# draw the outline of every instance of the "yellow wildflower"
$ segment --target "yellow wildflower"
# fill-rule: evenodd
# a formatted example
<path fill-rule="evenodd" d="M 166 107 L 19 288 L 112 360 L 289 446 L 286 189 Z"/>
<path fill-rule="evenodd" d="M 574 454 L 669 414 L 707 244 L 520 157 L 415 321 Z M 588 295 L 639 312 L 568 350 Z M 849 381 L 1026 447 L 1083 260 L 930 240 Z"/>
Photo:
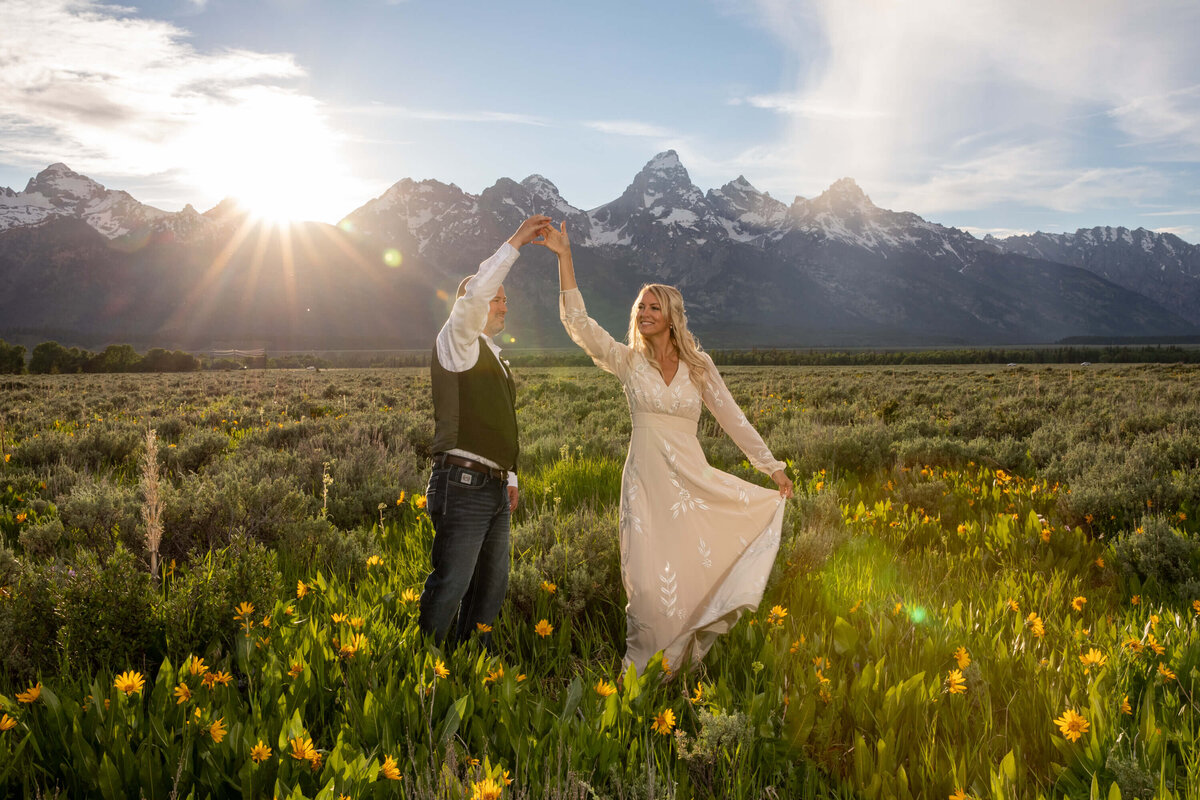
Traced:
<path fill-rule="evenodd" d="M 1162 675 L 1165 680 L 1175 680 L 1177 677 L 1175 673 L 1163 664 L 1159 663 L 1157 667 L 1159 674 Z"/>
<path fill-rule="evenodd" d="M 248 602 L 243 602 L 235 607 L 235 619 L 240 620 L 245 617 L 249 617 L 253 613 L 255 609 L 254 605 Z"/>
<path fill-rule="evenodd" d="M 42 689 L 42 684 L 39 682 L 25 691 L 17 693 L 16 698 L 20 703 L 31 704 L 35 702 L 39 699 Z"/>
<path fill-rule="evenodd" d="M 664 735 L 669 735 L 671 731 L 675 726 L 676 722 L 673 710 L 668 708 L 663 710 L 656 716 L 652 726 L 652 730 L 657 733 Z"/>
<path fill-rule="evenodd" d="M 967 692 L 966 683 L 961 671 L 956 669 L 949 671 L 948 676 L 945 682 L 947 690 L 950 694 L 961 694 Z"/>
<path fill-rule="evenodd" d="M 541 619 L 536 624 L 534 630 L 540 637 L 544 638 L 552 634 L 554 629 L 553 625 L 549 623 L 547 619 Z"/>
<path fill-rule="evenodd" d="M 365 623 L 365 620 L 361 617 L 352 617 L 349 621 L 350 626 L 355 629 L 361 629 Z"/>
<path fill-rule="evenodd" d="M 420 596 L 416 591 L 411 588 L 407 588 L 402 591 L 401 598 L 402 602 L 409 604 L 419 601 Z"/>
<path fill-rule="evenodd" d="M 541 589 L 549 594 L 555 594 L 557 590 L 557 585 L 547 580 L 543 580 L 540 585 Z"/>
<path fill-rule="evenodd" d="M 379 771 L 382 776 L 389 780 L 401 780 L 401 775 L 397 763 L 391 755 L 385 757 Z"/>
<path fill-rule="evenodd" d="M 768 615 L 767 622 L 772 625 L 778 626 L 783 624 L 784 619 L 788 613 L 787 609 L 778 605 L 773 606 Z"/>
<path fill-rule="evenodd" d="M 118 675 L 114 682 L 114 687 L 123 692 L 128 696 L 133 693 L 141 693 L 144 687 L 144 677 L 138 672 L 132 671 L 128 671 Z"/>
<path fill-rule="evenodd" d="M 1125 695 L 1121 701 L 1120 712 L 1127 715 L 1132 715 L 1132 709 L 1129 703 L 1128 696 L 1129 695 Z"/>
<path fill-rule="evenodd" d="M 1136 654 L 1140 654 L 1144 648 L 1143 644 L 1139 639 L 1131 638 L 1126 640 L 1123 644 L 1124 647 Z"/>
<path fill-rule="evenodd" d="M 213 722 L 209 727 L 208 731 L 214 743 L 219 744 L 227 734 L 227 730 L 224 726 L 223 717 Z"/>
<path fill-rule="evenodd" d="M 956 789 L 953 793 L 949 795 L 949 800 L 969 800 L 969 796 L 960 788 L 956 788 Z"/>
<path fill-rule="evenodd" d="M 1018 603 L 1015 599 L 1009 598 L 1007 601 L 1007 605 L 1012 612 L 1019 613 L 1020 611 L 1020 607 Z"/>
<path fill-rule="evenodd" d="M 1097 557 L 1094 562 L 1097 567 L 1101 569 L 1105 569 L 1105 562 L 1103 557 Z"/>
<path fill-rule="evenodd" d="M 290 738 L 291 757 L 297 760 L 310 760 L 310 753 L 316 753 L 311 739 L 303 737 Z"/>
<path fill-rule="evenodd" d="M 441 659 L 435 660 L 434 673 L 436 677 L 444 679 L 449 677 L 450 673 Z"/>
<path fill-rule="evenodd" d="M 1076 612 L 1082 612 L 1084 606 L 1087 602 L 1087 598 L 1083 596 L 1077 596 L 1072 600 L 1071 605 Z"/>
<path fill-rule="evenodd" d="M 347 614 L 341 613 L 335 613 L 331 615 L 332 624 L 341 624 L 347 622 L 349 618 Z"/>
<path fill-rule="evenodd" d="M 1135 606 L 1140 605 L 1141 600 L 1140 595 L 1133 595 L 1131 598 L 1131 604 Z"/>
<path fill-rule="evenodd" d="M 472 783 L 472 793 L 469 800 L 498 800 L 501 798 L 503 787 L 500 783 L 490 778 L 484 780 Z"/>
<path fill-rule="evenodd" d="M 260 738 L 257 743 L 250 751 L 250 758 L 256 763 L 261 763 L 270 757 L 272 753 L 272 749 L 264 744 Z"/>
<path fill-rule="evenodd" d="M 308 592 L 310 587 L 303 582 L 302 580 L 298 580 L 297 585 L 296 595 L 298 599 L 302 599 L 306 596 Z"/>
<path fill-rule="evenodd" d="M 1070 741 L 1074 742 L 1079 740 L 1083 734 L 1088 732 L 1089 728 L 1089 724 L 1085 717 L 1078 713 L 1073 709 L 1066 709 L 1060 718 L 1054 720 L 1054 724 L 1058 726 L 1063 736 Z"/>
<path fill-rule="evenodd" d="M 1045 633 L 1044 623 L 1040 617 L 1035 612 L 1031 612 L 1027 618 L 1027 624 L 1035 637 L 1040 638 L 1044 637 Z"/>
<path fill-rule="evenodd" d="M 892 612 L 894 616 L 899 614 L 903 607 L 903 602 L 897 602 L 894 607 Z"/>
<path fill-rule="evenodd" d="M 382 565 L 383 562 L 382 557 L 376 554 L 371 556 L 366 559 L 366 565 L 370 567 L 371 566 L 377 566 Z"/>
<path fill-rule="evenodd" d="M 174 690 L 177 705 L 185 703 L 191 699 L 192 695 L 190 688 L 184 683 L 180 683 Z"/>
<path fill-rule="evenodd" d="M 485 685 L 494 683 L 500 680 L 504 674 L 504 670 L 502 665 L 497 665 L 497 667 L 489 672 L 483 681 Z"/>
<path fill-rule="evenodd" d="M 595 692 L 603 698 L 606 698 L 616 693 L 617 689 L 614 685 L 603 680 L 600 680 L 594 687 Z"/>
<path fill-rule="evenodd" d="M 1198 599 L 1193 601 L 1192 606 L 1195 614 L 1200 615 L 1200 599 Z"/>
<path fill-rule="evenodd" d="M 689 701 L 694 705 L 703 701 L 704 690 L 703 683 L 698 682 L 695 691 Z"/>
<path fill-rule="evenodd" d="M 359 651 L 364 650 L 367 644 L 367 639 L 364 634 L 359 633 L 355 633 L 350 636 L 350 639 L 339 648 L 339 656 L 348 660 L 353 659 Z"/>
<path fill-rule="evenodd" d="M 488 633 L 492 632 L 493 628 L 491 625 L 484 623 L 480 622 L 476 624 L 476 628 L 479 633 Z"/>
<path fill-rule="evenodd" d="M 1159 644 L 1154 634 L 1150 632 L 1147 636 L 1146 646 L 1154 651 L 1158 655 L 1163 655 L 1165 652 L 1165 648 Z"/>
<path fill-rule="evenodd" d="M 971 662 L 969 654 L 965 647 L 961 646 L 954 652 L 954 657 L 960 670 L 968 667 Z"/>
<path fill-rule="evenodd" d="M 302 674 L 304 670 L 304 663 L 294 663 L 290 665 L 288 673 L 290 677 L 295 678 Z"/>
<path fill-rule="evenodd" d="M 406 491 L 402 490 L 396 502 L 396 505 L 402 505 L 406 497 Z"/>
<path fill-rule="evenodd" d="M 1108 657 L 1095 648 L 1089 648 L 1087 653 L 1079 657 L 1080 661 L 1085 667 L 1085 674 L 1089 674 L 1092 667 L 1101 667 L 1105 665 Z"/>
<path fill-rule="evenodd" d="M 16 720 L 8 715 L 6 712 L 0 718 L 0 732 L 6 732 L 14 728 L 17 724 Z"/>
<path fill-rule="evenodd" d="M 416 495 L 414 499 L 413 503 L 418 509 L 422 509 L 426 508 L 427 504 L 427 498 L 423 495 Z"/>

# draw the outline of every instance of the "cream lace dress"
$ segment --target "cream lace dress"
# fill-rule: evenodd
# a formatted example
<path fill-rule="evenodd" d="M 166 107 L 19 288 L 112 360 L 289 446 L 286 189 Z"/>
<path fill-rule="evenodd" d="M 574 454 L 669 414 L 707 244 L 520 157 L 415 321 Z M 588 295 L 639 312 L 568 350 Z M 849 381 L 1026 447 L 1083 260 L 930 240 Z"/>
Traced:
<path fill-rule="evenodd" d="M 619 526 L 622 577 L 627 596 L 627 648 L 623 666 L 633 663 L 640 671 L 660 649 L 672 671 L 704 656 L 718 635 L 730 629 L 742 612 L 758 606 L 779 545 L 784 505 L 777 489 L 752 484 L 709 466 L 696 437 L 702 402 L 757 469 L 769 475 L 786 465 L 773 456 L 732 397 L 707 355 L 709 379 L 703 398 L 692 383 L 687 365 L 681 361 L 671 384 L 666 384 L 658 370 L 632 348 L 615 340 L 588 316 L 578 288 L 560 294 L 560 316 L 568 333 L 598 365 L 621 380 L 632 416 L 632 434 L 622 480 Z"/>

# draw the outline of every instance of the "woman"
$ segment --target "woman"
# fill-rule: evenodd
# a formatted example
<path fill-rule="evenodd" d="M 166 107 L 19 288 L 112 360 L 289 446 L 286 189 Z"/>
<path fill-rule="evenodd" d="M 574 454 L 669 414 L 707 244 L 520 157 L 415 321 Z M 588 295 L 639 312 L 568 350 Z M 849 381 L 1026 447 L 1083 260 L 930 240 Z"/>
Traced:
<path fill-rule="evenodd" d="M 632 435 L 623 473 L 619 522 L 622 577 L 627 594 L 627 647 L 622 669 L 633 663 L 640 672 L 660 649 L 669 671 L 701 659 L 719 634 L 729 630 L 743 611 L 758 606 L 779 545 L 784 503 L 794 493 L 783 462 L 775 459 L 728 392 L 714 365 L 688 332 L 682 297 L 676 288 L 655 284 L 644 287 L 631 310 L 628 344 L 619 343 L 588 316 L 574 276 L 570 245 L 564 222 L 561 229 L 545 228 L 543 244 L 559 256 L 560 316 L 568 333 L 600 367 L 621 379 L 632 415 Z M 778 492 L 752 484 L 708 466 L 696 434 L 702 402 L 753 464 L 776 482 Z"/>

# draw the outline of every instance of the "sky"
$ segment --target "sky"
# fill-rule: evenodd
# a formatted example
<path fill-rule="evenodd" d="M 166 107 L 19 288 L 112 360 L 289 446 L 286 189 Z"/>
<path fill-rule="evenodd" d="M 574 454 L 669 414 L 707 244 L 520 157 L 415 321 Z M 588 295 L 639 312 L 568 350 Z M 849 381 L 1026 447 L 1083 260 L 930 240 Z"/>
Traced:
<path fill-rule="evenodd" d="M 500 179 L 542 174 L 577 208 L 591 209 L 616 198 L 654 154 L 673 148 L 702 191 L 742 176 L 783 202 L 818 195 L 837 179 L 851 176 L 876 204 L 982 235 L 1069 231 L 1103 224 L 1166 231 L 1200 243 L 1200 31 L 1200 3 L 1188 0 L 648 0 L 524 5 L 481 0 L 160 0 L 116 4 L 87 0 L 0 0 L 0 185 L 20 191 L 36 173 L 55 161 L 163 210 L 206 209 L 230 195 L 267 214 L 335 222 L 403 178 L 437 179 L 476 194 Z"/>

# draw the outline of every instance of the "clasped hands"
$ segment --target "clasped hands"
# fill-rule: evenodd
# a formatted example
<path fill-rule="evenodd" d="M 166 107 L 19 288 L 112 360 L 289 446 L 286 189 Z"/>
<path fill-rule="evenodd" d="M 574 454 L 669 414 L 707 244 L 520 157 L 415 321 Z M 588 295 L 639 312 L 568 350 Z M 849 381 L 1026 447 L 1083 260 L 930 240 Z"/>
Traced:
<path fill-rule="evenodd" d="M 518 249 L 526 244 L 531 243 L 546 247 L 559 256 L 567 255 L 570 251 L 570 244 L 565 225 L 565 219 L 561 224 L 559 228 L 555 228 L 550 217 L 546 215 L 533 215 L 523 221 L 517 231 L 509 238 L 508 243 Z"/>

